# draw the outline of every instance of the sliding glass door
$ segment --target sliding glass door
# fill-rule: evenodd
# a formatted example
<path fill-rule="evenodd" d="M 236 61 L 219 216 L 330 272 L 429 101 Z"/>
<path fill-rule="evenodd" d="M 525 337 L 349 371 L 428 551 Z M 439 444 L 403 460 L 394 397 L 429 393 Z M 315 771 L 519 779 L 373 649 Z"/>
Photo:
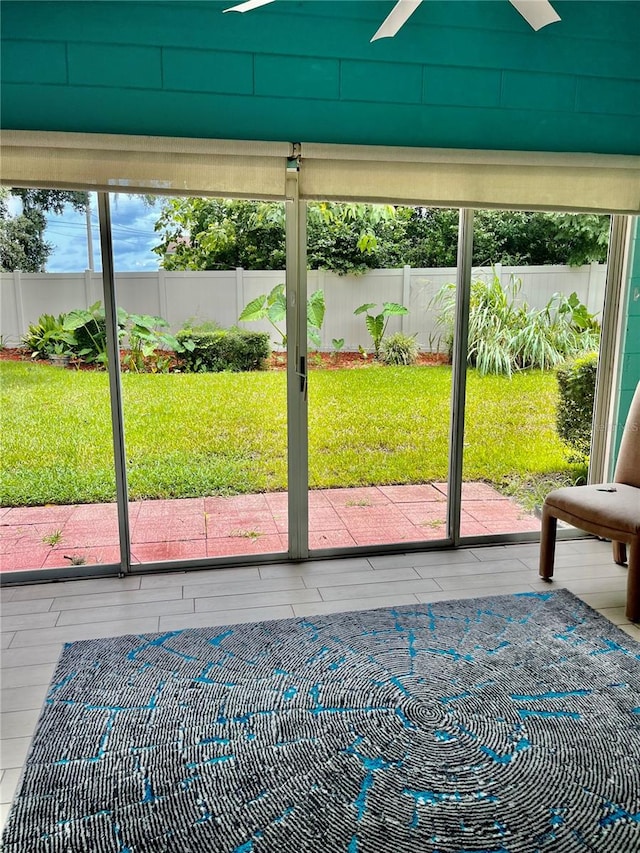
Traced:
<path fill-rule="evenodd" d="M 111 197 L 112 224 L 120 345 L 120 377 L 123 401 L 131 564 L 185 561 L 200 563 L 215 559 L 287 553 L 287 480 L 286 375 L 281 354 L 286 336 L 284 310 L 279 317 L 271 301 L 284 301 L 284 230 L 280 248 L 271 228 L 254 223 L 253 269 L 244 269 L 248 222 L 261 206 L 249 201 L 196 198 L 155 198 L 119 195 Z M 270 204 L 268 214 L 284 223 L 283 205 Z"/>
<path fill-rule="evenodd" d="M 309 550 L 332 551 L 343 548 L 394 546 L 443 541 L 447 538 L 447 482 L 452 381 L 449 341 L 440 332 L 433 309 L 435 296 L 448 285 L 455 304 L 458 212 L 363 204 L 309 203 L 307 221 L 308 301 L 309 475 Z M 440 239 L 445 234 L 441 254 L 449 263 L 429 268 L 436 228 Z"/>
<path fill-rule="evenodd" d="M 542 225 L 585 236 L 608 223 L 556 215 L 476 211 L 475 242 L 471 246 L 470 213 L 457 210 L 388 205 L 299 202 L 294 169 L 287 171 L 287 202 L 130 195 L 101 195 L 103 251 L 109 258 L 103 284 L 94 240 L 95 271 L 46 273 L 42 283 L 18 270 L 2 287 L 14 297 L 18 343 L 31 325 L 55 324 L 44 358 L 25 356 L 4 384 L 4 423 L 3 568 L 8 571 L 48 568 L 64 573 L 73 567 L 195 566 L 454 545 L 480 537 L 533 538 L 540 527 L 536 508 L 548 487 L 586 475 L 590 422 L 577 451 L 556 423 L 561 406 L 551 347 L 573 342 L 575 351 L 597 350 L 607 266 L 603 263 L 577 264 L 575 254 L 553 259 L 513 254 L 486 236 L 501 218 L 511 239 L 517 224 L 527 246 L 543 245 Z M 66 371 L 48 365 L 65 347 L 72 352 Z M 542 353 L 542 364 L 526 364 L 524 354 Z M 502 346 L 508 343 L 518 350 L 508 361 Z M 109 352 L 107 329 L 117 330 Z"/>
<path fill-rule="evenodd" d="M 101 354 L 105 339 L 104 318 L 97 320 L 96 307 L 103 297 L 97 236 L 97 218 L 95 194 L 28 188 L 6 197 L 10 211 L 3 245 L 1 383 L 2 452 L 1 569 L 4 578 L 26 571 L 36 581 L 60 572 L 70 576 L 114 570 L 120 557 L 110 405 L 109 380 Z"/>
<path fill-rule="evenodd" d="M 474 222 L 474 249 L 469 311 L 468 358 L 466 377 L 461 537 L 519 536 L 539 533 L 541 508 L 545 495 L 554 488 L 587 482 L 597 368 L 607 271 L 608 216 L 477 210 Z"/>

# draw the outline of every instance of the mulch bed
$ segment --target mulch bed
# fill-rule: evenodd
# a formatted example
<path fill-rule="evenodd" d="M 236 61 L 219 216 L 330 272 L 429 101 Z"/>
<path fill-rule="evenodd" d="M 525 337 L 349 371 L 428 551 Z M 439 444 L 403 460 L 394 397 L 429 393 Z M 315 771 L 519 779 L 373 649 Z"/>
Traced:
<path fill-rule="evenodd" d="M 335 370 L 340 369 L 360 369 L 375 366 L 385 366 L 370 354 L 366 358 L 358 352 L 337 352 L 336 353 L 318 352 L 309 352 L 308 357 L 308 366 L 310 370 L 317 369 Z M 434 366 L 450 363 L 446 353 L 425 353 L 419 353 L 416 365 L 421 366 Z M 266 364 L 269 370 L 286 370 L 287 358 L 286 353 L 274 352 Z"/>
<path fill-rule="evenodd" d="M 333 370 L 344 369 L 361 369 L 374 366 L 379 367 L 384 366 L 371 355 L 364 357 L 358 352 L 309 352 L 308 357 L 308 365 L 310 370 L 319 369 Z M 49 361 L 32 359 L 30 351 L 25 348 L 5 348 L 0 350 L 0 360 L 9 361 L 29 361 L 48 366 Z M 448 364 L 448 356 L 444 353 L 424 353 L 418 354 L 417 366 L 430 366 Z M 287 362 L 287 352 L 273 352 L 267 363 L 267 369 L 279 371 L 286 370 Z M 91 370 L 103 369 L 101 366 L 72 360 L 67 369 Z M 123 350 L 121 354 L 124 358 L 127 353 Z"/>

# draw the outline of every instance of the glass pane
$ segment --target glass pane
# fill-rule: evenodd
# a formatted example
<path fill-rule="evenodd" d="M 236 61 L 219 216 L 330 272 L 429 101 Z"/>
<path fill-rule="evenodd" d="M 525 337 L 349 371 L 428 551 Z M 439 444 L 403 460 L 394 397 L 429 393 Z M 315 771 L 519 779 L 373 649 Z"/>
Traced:
<path fill-rule="evenodd" d="M 99 271 L 98 232 L 95 195 L 31 189 L 4 196 L 2 258 L 2 305 L 1 415 L 2 445 L 2 571 L 44 569 L 120 562 L 108 376 L 98 350 L 87 350 L 91 340 L 104 342 L 104 323 L 95 323 L 95 307 L 102 298 L 102 277 Z"/>
<path fill-rule="evenodd" d="M 309 323 L 309 545 L 313 550 L 446 539 L 448 454 L 451 388 L 450 343 L 435 322 L 434 297 L 446 283 L 456 281 L 458 211 L 357 204 L 315 204 L 308 205 L 308 288 L 311 318 L 314 300 L 324 299 L 325 313 L 320 329 Z M 455 283 L 450 297 L 455 300 Z"/>
<path fill-rule="evenodd" d="M 461 536 L 525 533 L 539 531 L 541 506 L 548 491 L 561 485 L 572 485 L 586 480 L 600 321 L 603 304 L 609 224 L 608 216 L 493 211 L 477 211 L 474 232 L 474 270 L 472 280 L 465 427 Z M 590 387 L 591 407 L 578 423 L 571 414 L 566 435 L 576 435 L 573 447 L 565 442 L 557 427 L 560 403 L 558 373 L 563 371 L 565 363 L 588 352 L 592 366 L 585 381 Z"/>
<path fill-rule="evenodd" d="M 112 197 L 116 291 L 122 329 L 121 360 L 132 557 L 134 563 L 280 553 L 287 550 L 286 371 L 270 368 L 272 341 L 282 340 L 285 319 L 278 313 L 280 289 L 267 306 L 268 295 L 284 281 L 284 205 L 204 198 L 149 198 L 121 195 Z"/>

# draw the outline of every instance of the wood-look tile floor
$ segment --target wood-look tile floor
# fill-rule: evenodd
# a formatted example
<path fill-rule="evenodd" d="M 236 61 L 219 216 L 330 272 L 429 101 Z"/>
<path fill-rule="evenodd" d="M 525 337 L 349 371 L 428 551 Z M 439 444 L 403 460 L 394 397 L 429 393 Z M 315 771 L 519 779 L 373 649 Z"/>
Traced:
<path fill-rule="evenodd" d="M 2 592 L 1 640 L 2 644 L 0 740 L 0 826 L 4 825 L 46 692 L 64 642 L 132 633 L 145 633 L 184 628 L 320 614 L 441 600 L 549 589 L 549 585 L 537 578 L 538 544 L 526 544 L 407 554 L 349 558 L 293 564 L 161 574 L 114 579 L 83 580 L 6 588 Z M 554 585 L 569 589 L 640 642 L 640 626 L 629 623 L 624 614 L 627 570 L 612 563 L 610 544 L 588 539 L 558 542 Z"/>

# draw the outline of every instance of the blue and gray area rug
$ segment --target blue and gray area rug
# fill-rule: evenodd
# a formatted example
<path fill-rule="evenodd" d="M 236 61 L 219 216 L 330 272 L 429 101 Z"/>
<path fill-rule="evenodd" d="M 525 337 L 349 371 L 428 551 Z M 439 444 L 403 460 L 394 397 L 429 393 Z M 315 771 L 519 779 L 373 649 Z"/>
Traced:
<path fill-rule="evenodd" d="M 564 590 L 204 629 L 78 642 L 64 648 L 39 724 L 3 841 L 5 853 L 392 853 L 514 853 L 588 851 L 627 853 L 640 850 L 640 645 Z"/>

